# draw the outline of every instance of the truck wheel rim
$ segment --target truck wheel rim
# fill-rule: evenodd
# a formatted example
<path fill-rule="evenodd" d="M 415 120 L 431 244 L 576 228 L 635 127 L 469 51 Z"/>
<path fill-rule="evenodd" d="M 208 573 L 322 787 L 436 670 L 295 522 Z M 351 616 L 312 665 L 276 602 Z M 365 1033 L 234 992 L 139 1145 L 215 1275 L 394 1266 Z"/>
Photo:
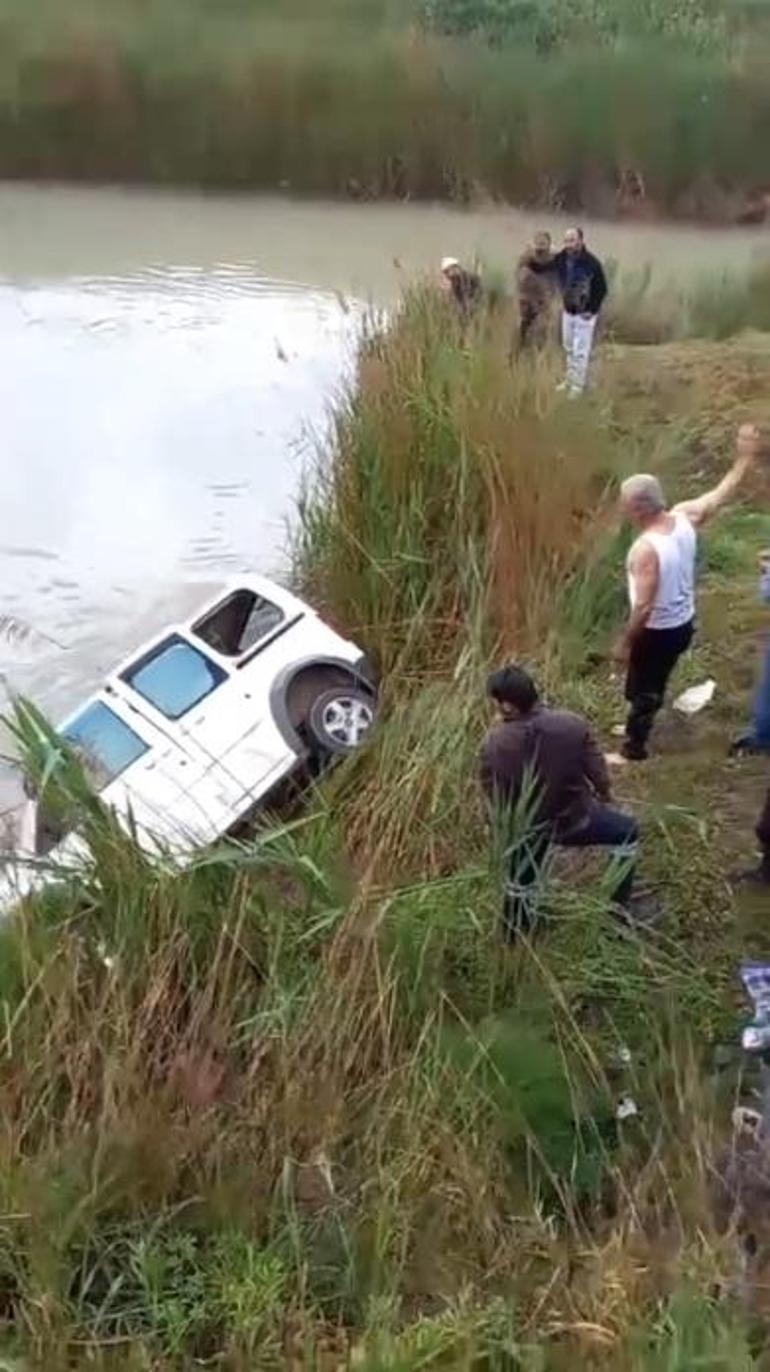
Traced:
<path fill-rule="evenodd" d="M 355 697 L 339 696 L 328 702 L 324 708 L 322 716 L 323 729 L 327 736 L 349 748 L 356 748 L 372 725 L 373 719 L 373 709 L 369 704 Z"/>

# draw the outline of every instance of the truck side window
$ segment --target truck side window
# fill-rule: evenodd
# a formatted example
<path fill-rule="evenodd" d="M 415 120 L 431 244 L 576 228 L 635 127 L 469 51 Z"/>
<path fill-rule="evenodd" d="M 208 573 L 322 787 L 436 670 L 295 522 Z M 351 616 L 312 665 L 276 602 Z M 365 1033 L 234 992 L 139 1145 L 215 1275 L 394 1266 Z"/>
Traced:
<path fill-rule="evenodd" d="M 79 756 L 95 788 L 100 791 L 148 751 L 148 744 L 104 703 L 98 701 L 85 707 L 64 729 L 63 736 Z"/>
<path fill-rule="evenodd" d="M 284 613 L 279 607 L 252 591 L 244 588 L 236 591 L 219 604 L 214 610 L 195 623 L 193 631 L 202 641 L 224 656 L 239 657 L 257 644 L 284 620 Z"/>
<path fill-rule="evenodd" d="M 173 635 L 123 673 L 123 680 L 168 718 L 176 720 L 216 689 L 227 677 L 227 673 L 217 664 L 178 635 Z"/>

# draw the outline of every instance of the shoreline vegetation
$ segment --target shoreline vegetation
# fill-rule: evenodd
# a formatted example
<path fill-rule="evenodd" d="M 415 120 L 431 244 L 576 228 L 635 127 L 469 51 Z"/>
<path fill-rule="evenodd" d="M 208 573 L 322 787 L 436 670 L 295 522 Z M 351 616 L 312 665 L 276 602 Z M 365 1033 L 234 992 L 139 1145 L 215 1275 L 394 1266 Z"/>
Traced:
<path fill-rule="evenodd" d="M 770 209 L 766 150 L 770 142 L 770 8 L 765 0 L 520 0 L 280 0 L 75 0 L 0 0 L 0 175 L 9 178 L 115 181 L 276 190 L 357 198 L 437 198 L 465 204 L 488 198 L 524 206 L 644 218 L 670 217 L 712 222 L 764 222 Z"/>
<path fill-rule="evenodd" d="M 550 698 L 587 714 L 606 740 L 623 707 L 604 657 L 623 605 L 622 540 L 613 513 L 617 479 L 639 466 L 660 472 L 674 498 L 721 469 L 739 419 L 767 422 L 770 333 L 754 329 L 715 343 L 679 320 L 669 342 L 641 348 L 607 341 L 597 354 L 596 392 L 573 404 L 555 396 L 558 360 L 547 353 L 506 362 L 515 312 L 501 300 L 463 329 L 435 290 L 410 289 L 386 330 L 373 321 L 361 341 L 358 368 L 301 503 L 295 575 L 313 601 L 373 652 L 383 674 L 383 717 L 372 745 L 325 780 L 294 819 L 275 817 L 247 841 L 200 854 L 184 872 L 149 864 L 52 752 L 37 764 L 82 814 L 93 852 L 76 881 L 34 897 L 0 931 L 0 1350 L 14 1367 L 149 1372 L 213 1365 L 234 1372 L 563 1372 L 575 1366 L 625 1372 L 739 1372 L 762 1365 L 770 1217 L 757 1205 L 758 1251 L 742 1277 L 735 1218 L 714 1203 L 741 1081 L 737 1038 L 744 1011 L 734 988 L 740 955 L 767 956 L 766 909 L 733 903 L 724 872 L 751 845 L 750 826 L 766 781 L 764 763 L 728 763 L 724 743 L 745 709 L 761 612 L 755 604 L 755 551 L 770 540 L 767 492 L 757 489 L 704 540 L 701 633 L 680 685 L 715 676 L 719 694 L 703 719 L 662 723 L 653 761 L 618 787 L 643 821 L 643 877 L 659 884 L 666 912 L 660 929 L 640 939 L 611 918 L 601 860 L 560 863 L 547 880 L 544 927 L 509 953 L 499 943 L 501 864 L 478 793 L 475 756 L 486 724 L 484 674 L 509 653 L 527 659 Z"/>

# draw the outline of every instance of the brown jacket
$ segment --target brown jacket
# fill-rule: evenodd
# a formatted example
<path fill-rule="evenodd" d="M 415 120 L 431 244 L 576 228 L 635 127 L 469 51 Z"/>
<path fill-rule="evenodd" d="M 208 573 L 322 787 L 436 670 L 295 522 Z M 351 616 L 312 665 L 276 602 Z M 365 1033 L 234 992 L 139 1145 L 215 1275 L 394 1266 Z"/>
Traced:
<path fill-rule="evenodd" d="M 538 272 L 532 268 L 532 250 L 527 248 L 519 257 L 516 272 L 516 281 L 519 304 L 521 310 L 531 315 L 541 314 L 548 310 L 556 292 L 556 276 L 541 264 Z"/>
<path fill-rule="evenodd" d="M 610 780 L 606 762 L 586 721 L 575 714 L 537 706 L 530 714 L 498 724 L 488 734 L 481 751 L 481 779 L 484 790 L 490 800 L 514 806 L 521 795 L 525 781 L 531 775 L 535 789 L 533 822 L 547 827 L 557 839 L 581 830 L 599 802 L 609 800 Z"/>

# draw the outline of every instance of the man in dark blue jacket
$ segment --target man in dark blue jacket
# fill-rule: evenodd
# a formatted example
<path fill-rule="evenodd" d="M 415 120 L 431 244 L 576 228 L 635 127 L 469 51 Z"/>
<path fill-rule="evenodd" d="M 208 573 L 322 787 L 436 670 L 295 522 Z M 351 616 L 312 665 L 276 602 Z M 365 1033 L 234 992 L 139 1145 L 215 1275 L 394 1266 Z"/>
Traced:
<path fill-rule="evenodd" d="M 596 323 L 608 289 L 601 261 L 586 249 L 582 228 L 568 228 L 564 235 L 564 248 L 553 258 L 550 268 L 555 274 L 563 300 L 562 327 L 562 341 L 567 360 L 566 377 L 560 388 L 574 395 L 580 394 L 585 388 Z"/>

